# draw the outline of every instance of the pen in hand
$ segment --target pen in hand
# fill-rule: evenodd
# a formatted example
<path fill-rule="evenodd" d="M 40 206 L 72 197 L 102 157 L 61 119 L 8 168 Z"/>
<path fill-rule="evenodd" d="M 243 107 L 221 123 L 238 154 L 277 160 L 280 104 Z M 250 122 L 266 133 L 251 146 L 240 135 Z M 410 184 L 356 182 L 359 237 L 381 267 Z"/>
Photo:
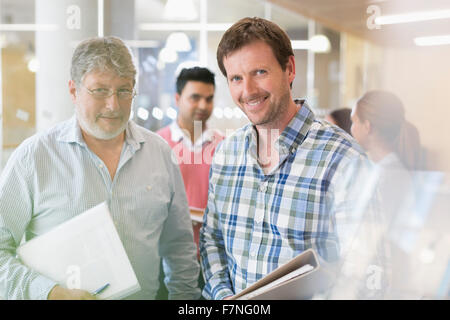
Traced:
<path fill-rule="evenodd" d="M 111 284 L 107 283 L 106 284 L 96 290 L 91 293 L 94 296 L 96 296 L 102 293 L 105 289 L 109 287 L 109 285 Z"/>

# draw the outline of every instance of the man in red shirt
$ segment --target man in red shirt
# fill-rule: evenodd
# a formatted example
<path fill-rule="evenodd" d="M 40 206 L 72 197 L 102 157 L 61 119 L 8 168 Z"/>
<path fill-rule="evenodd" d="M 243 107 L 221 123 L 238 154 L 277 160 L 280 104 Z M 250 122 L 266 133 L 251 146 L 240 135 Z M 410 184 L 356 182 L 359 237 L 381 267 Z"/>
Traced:
<path fill-rule="evenodd" d="M 165 139 L 172 148 L 177 158 L 183 178 L 188 200 L 189 208 L 203 211 L 206 207 L 208 195 L 209 172 L 214 151 L 219 142 L 225 138 L 218 131 L 208 128 L 206 123 L 212 113 L 215 87 L 214 74 L 206 68 L 195 67 L 187 69 L 183 69 L 177 78 L 175 99 L 178 110 L 178 118 L 169 125 L 156 132 Z M 194 239 L 198 246 L 200 223 L 194 223 Z"/>

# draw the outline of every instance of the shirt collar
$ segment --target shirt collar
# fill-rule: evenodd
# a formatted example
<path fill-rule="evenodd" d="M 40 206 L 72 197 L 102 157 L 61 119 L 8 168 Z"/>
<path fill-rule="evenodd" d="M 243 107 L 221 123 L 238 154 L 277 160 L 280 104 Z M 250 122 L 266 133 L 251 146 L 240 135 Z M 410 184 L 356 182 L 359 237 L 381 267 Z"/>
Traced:
<path fill-rule="evenodd" d="M 184 138 L 185 136 L 183 132 L 175 120 L 170 125 L 169 129 L 170 129 L 171 134 L 171 138 L 173 142 L 178 142 Z"/>
<path fill-rule="evenodd" d="M 87 146 L 83 138 L 81 130 L 75 115 L 67 121 L 60 132 L 58 137 L 58 141 L 70 143 L 76 143 L 82 146 Z M 137 129 L 137 124 L 130 120 L 129 120 L 126 127 L 125 132 L 125 142 L 130 145 L 136 150 L 140 149 L 141 143 L 145 142 L 145 139 L 141 132 Z"/>
<path fill-rule="evenodd" d="M 125 131 L 125 141 L 134 148 L 135 151 L 139 149 L 140 149 L 142 142 L 143 144 L 146 140 L 143 134 L 143 132 L 138 129 L 138 126 L 133 120 L 129 120 Z"/>
<path fill-rule="evenodd" d="M 179 126 L 176 120 L 170 124 L 169 128 L 171 132 L 171 138 L 173 142 L 179 142 L 182 140 L 188 144 L 188 146 L 192 144 L 191 140 L 190 140 Z M 207 142 L 210 142 L 214 140 L 215 132 L 214 130 L 207 128 L 202 132 L 202 135 L 195 141 L 194 146 L 200 146 Z"/>
<path fill-rule="evenodd" d="M 73 115 L 68 121 L 63 124 L 62 129 L 61 129 L 57 138 L 58 141 L 70 143 L 77 143 L 83 146 L 85 146 L 85 142 L 82 136 L 81 130 L 80 126 L 79 126 L 75 115 Z"/>
<path fill-rule="evenodd" d="M 295 103 L 301 107 L 278 138 L 276 142 L 278 145 L 280 155 L 291 153 L 295 153 L 296 150 L 305 139 L 312 124 L 315 119 L 315 115 L 311 110 L 306 101 L 297 99 Z M 257 133 L 255 125 L 249 125 L 246 130 L 245 134 L 250 151 L 256 158 L 257 150 Z"/>
<path fill-rule="evenodd" d="M 315 116 L 308 105 L 305 100 L 295 100 L 296 104 L 302 106 L 279 137 L 278 142 L 282 149 L 280 151 L 288 151 L 293 154 L 297 148 L 302 144 L 306 137 L 312 124 L 315 120 Z"/>

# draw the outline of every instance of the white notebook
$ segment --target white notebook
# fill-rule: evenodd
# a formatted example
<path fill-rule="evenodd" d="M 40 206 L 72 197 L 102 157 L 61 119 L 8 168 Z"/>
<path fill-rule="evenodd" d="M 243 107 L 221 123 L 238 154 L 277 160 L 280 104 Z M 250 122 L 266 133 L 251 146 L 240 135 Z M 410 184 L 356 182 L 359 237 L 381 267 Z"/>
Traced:
<path fill-rule="evenodd" d="M 109 286 L 97 297 L 101 299 L 121 299 L 140 290 L 140 286 L 118 234 L 105 202 L 61 224 L 50 231 L 27 242 L 17 249 L 18 256 L 24 264 L 45 276 L 56 281 L 63 287 L 73 289 L 81 289 L 93 292 L 109 282 Z"/>
<path fill-rule="evenodd" d="M 268 283 L 268 284 L 248 293 L 236 299 L 239 300 L 249 300 L 260 295 L 281 284 L 304 274 L 314 269 L 314 267 L 308 264 L 301 267 L 300 268 L 289 273 L 272 282 Z"/>
<path fill-rule="evenodd" d="M 319 294 L 328 289 L 334 278 L 334 274 L 328 265 L 324 261 L 320 262 L 319 258 L 314 250 L 310 248 L 301 253 L 237 294 L 230 298 L 233 300 L 239 300 L 243 299 L 254 300 L 296 300 L 309 299 L 313 298 L 315 294 Z"/>

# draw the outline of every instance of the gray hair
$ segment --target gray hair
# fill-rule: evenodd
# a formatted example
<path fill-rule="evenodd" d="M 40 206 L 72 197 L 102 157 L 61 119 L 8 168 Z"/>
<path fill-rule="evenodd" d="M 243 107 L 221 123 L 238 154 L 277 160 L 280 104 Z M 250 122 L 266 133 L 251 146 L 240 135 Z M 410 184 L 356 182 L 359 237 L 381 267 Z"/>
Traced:
<path fill-rule="evenodd" d="M 120 77 L 133 79 L 133 83 L 135 83 L 137 72 L 132 53 L 122 40 L 116 37 L 109 36 L 101 38 L 97 37 L 88 39 L 81 42 L 76 48 L 72 57 L 71 68 L 71 78 L 75 83 L 78 88 L 81 83 L 85 75 L 90 72 L 95 71 L 111 71 L 115 73 Z"/>

